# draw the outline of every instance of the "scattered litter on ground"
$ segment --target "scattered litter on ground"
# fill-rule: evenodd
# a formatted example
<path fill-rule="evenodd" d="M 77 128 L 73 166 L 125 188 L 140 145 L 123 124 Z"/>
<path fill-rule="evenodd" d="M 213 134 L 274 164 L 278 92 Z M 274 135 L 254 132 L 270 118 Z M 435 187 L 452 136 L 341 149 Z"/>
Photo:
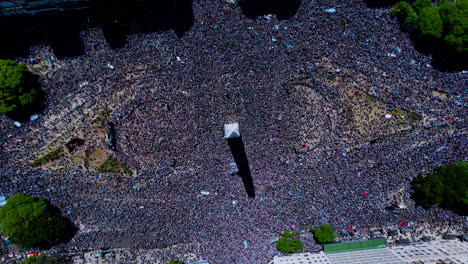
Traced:
<path fill-rule="evenodd" d="M 293 49 L 294 47 L 294 46 L 287 43 L 288 42 L 283 42 L 283 44 L 284 44 L 286 48 Z"/>
<path fill-rule="evenodd" d="M 187 63 L 179 57 L 177 56 L 176 58 L 179 63 L 183 64 Z"/>
<path fill-rule="evenodd" d="M 236 0 L 225 0 L 226 2 L 227 3 L 233 5 L 238 5 L 238 1 Z"/>
<path fill-rule="evenodd" d="M 86 81 L 82 83 L 78 86 L 81 88 L 88 85 L 89 83 Z"/>
<path fill-rule="evenodd" d="M 40 115 L 35 114 L 33 115 L 31 115 L 30 120 L 31 121 L 37 120 L 39 116 Z"/>
<path fill-rule="evenodd" d="M 435 151 L 439 152 L 446 148 L 445 146 L 442 146 L 440 147 Z"/>

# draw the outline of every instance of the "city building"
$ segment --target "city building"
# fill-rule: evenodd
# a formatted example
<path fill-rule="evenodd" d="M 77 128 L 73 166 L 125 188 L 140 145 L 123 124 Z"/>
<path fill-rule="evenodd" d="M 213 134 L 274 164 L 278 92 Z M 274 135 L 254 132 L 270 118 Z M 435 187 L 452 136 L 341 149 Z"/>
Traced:
<path fill-rule="evenodd" d="M 459 240 L 437 240 L 429 242 L 415 242 L 405 245 L 394 245 L 382 247 L 352 248 L 356 245 L 345 243 L 335 245 L 346 244 L 349 250 L 334 250 L 327 252 L 322 251 L 317 253 L 304 253 L 281 256 L 276 256 L 268 264 L 349 264 L 353 263 L 366 264 L 432 264 L 436 263 L 445 264 L 464 264 L 468 263 L 468 242 L 463 242 Z"/>
<path fill-rule="evenodd" d="M 0 16 L 32 15 L 36 15 L 47 14 L 66 11 L 71 10 L 77 10 L 86 9 L 90 7 L 92 0 L 10 0 L 0 1 Z"/>

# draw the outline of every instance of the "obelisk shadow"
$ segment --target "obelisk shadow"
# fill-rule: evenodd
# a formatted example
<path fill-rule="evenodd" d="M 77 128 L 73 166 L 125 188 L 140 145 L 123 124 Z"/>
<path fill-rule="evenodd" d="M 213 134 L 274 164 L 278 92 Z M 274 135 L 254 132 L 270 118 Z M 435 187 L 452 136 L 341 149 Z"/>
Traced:
<path fill-rule="evenodd" d="M 237 137 L 227 138 L 227 140 L 233 156 L 238 168 L 238 174 L 241 178 L 243 182 L 244 186 L 249 197 L 254 198 L 255 196 L 255 188 L 253 182 L 247 157 L 244 146 L 243 141 L 241 136 Z"/>

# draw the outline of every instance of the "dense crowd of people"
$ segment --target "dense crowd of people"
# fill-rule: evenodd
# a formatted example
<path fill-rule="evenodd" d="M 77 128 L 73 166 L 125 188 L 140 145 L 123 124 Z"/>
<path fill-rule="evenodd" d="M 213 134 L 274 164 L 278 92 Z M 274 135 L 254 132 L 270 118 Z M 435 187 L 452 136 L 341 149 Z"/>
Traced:
<path fill-rule="evenodd" d="M 396 215 L 390 208 L 396 204 L 394 194 L 401 190 L 408 194 L 412 178 L 436 167 L 466 159 L 465 74 L 439 72 L 431 67 L 429 57 L 417 52 L 386 8 L 367 8 L 362 1 L 304 1 L 297 14 L 289 20 L 278 20 L 273 16 L 245 19 L 240 9 L 220 1 L 194 1 L 195 25 L 179 40 L 171 31 L 131 35 L 125 48 L 112 51 L 99 28 L 92 28 L 81 33 L 86 48 L 83 56 L 58 60 L 43 46 L 33 49 L 30 58 L 49 59 L 51 70 L 39 79 L 48 97 L 48 107 L 38 120 L 26 123 L 18 128 L 6 117 L 0 118 L 0 194 L 9 196 L 19 192 L 46 197 L 80 228 L 71 243 L 57 246 L 54 250 L 77 250 L 106 247 L 125 247 L 136 254 L 139 249 L 164 248 L 177 244 L 188 245 L 183 249 L 215 263 L 265 263 L 278 253 L 273 242 L 285 231 L 296 230 L 301 232 L 307 252 L 320 249 L 309 233 L 310 228 L 330 223 L 338 232 L 353 227 L 357 235 L 351 239 L 367 238 L 370 228 L 397 225 L 404 221 L 444 224 L 450 222 L 466 233 L 466 222 L 457 222 L 461 217 L 441 208 L 426 209 L 414 205 L 408 195 L 403 199 L 407 207 Z M 42 149 L 60 135 L 78 133 L 86 124 L 76 125 L 74 131 L 67 128 L 87 115 L 92 107 L 111 110 L 110 120 L 115 124 L 117 139 L 116 156 L 133 170 L 133 176 L 124 177 L 87 171 L 79 167 L 58 172 L 27 166 Z M 247 197 L 240 178 L 228 172 L 233 159 L 223 135 L 223 124 L 239 121 L 257 195 L 254 199 Z M 361 130 L 356 117 L 366 118 L 372 100 L 379 100 L 380 111 L 404 110 L 420 117 L 403 121 L 385 117 L 379 113 Z M 177 252 L 169 251 L 158 256 L 163 262 L 172 259 Z M 366 95 L 355 102 L 349 88 Z M 91 145 L 96 134 L 83 135 L 87 145 Z M 337 13 L 323 12 L 333 6 Z M 33 63 L 27 58 L 19 58 L 28 63 Z M 129 259 L 120 263 L 134 263 Z"/>

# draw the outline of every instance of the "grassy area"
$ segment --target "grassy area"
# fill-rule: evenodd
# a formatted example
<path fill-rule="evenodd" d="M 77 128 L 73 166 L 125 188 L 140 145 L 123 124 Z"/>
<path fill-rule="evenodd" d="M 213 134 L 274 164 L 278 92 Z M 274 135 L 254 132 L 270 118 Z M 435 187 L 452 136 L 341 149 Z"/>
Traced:
<path fill-rule="evenodd" d="M 69 160 L 69 164 L 72 166 L 81 166 L 83 162 L 84 158 L 84 151 L 82 151 L 75 153 Z"/>
<path fill-rule="evenodd" d="M 100 119 L 100 123 L 103 127 L 105 125 L 108 119 L 111 112 L 110 110 L 106 110 L 102 112 L 101 111 L 101 115 L 99 119 Z"/>
<path fill-rule="evenodd" d="M 102 164 L 108 159 L 108 155 L 103 149 L 99 148 L 90 148 L 86 150 L 85 162 L 88 167 L 93 168 L 97 168 Z"/>
<path fill-rule="evenodd" d="M 397 120 L 402 121 L 403 121 L 407 119 L 412 122 L 417 121 L 419 121 L 423 118 L 416 113 L 410 112 L 399 108 L 395 110 L 390 113 L 393 114 Z"/>
<path fill-rule="evenodd" d="M 59 148 L 34 161 L 31 164 L 31 166 L 36 167 L 51 161 L 58 159 L 64 155 L 63 150 L 62 148 Z"/>
<path fill-rule="evenodd" d="M 127 174 L 131 173 L 131 170 L 124 164 L 120 162 L 119 161 L 117 158 L 113 157 L 109 157 L 98 169 L 100 172 L 104 172 L 121 173 Z"/>

